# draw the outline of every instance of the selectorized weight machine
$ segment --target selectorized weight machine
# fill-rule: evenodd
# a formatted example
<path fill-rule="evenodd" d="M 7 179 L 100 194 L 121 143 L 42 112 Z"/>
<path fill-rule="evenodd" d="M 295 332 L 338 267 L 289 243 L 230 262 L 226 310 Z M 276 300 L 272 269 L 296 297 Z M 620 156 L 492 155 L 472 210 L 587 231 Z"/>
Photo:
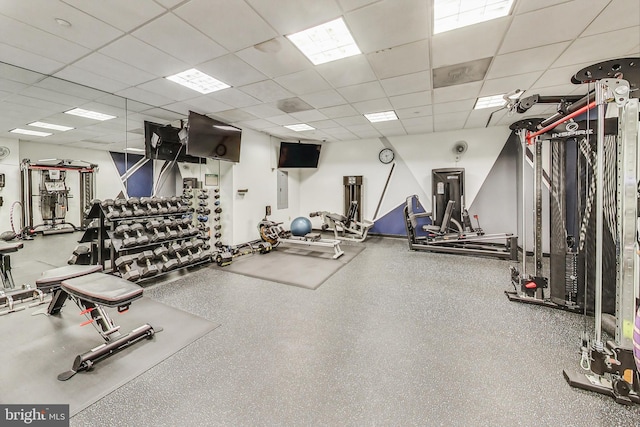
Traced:
<path fill-rule="evenodd" d="M 367 220 L 357 221 L 358 207 L 358 201 L 352 201 L 349 208 L 347 215 L 343 215 L 326 211 L 319 211 L 310 213 L 309 216 L 312 217 L 321 216 L 323 220 L 322 230 L 333 230 L 335 239 L 346 240 L 357 242 L 362 242 L 366 239 L 368 231 L 375 223 Z"/>

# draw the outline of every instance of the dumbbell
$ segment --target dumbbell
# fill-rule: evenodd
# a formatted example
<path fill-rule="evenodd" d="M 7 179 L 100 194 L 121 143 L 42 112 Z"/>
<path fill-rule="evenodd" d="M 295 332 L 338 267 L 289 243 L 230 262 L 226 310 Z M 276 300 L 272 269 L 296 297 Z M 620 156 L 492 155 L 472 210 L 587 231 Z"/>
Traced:
<path fill-rule="evenodd" d="M 196 262 L 200 261 L 200 254 L 197 252 L 193 253 L 194 245 L 192 241 L 186 241 L 182 243 L 181 248 L 182 246 L 182 251 L 187 253 L 187 255 L 191 258 L 191 262 L 195 263 Z"/>
<path fill-rule="evenodd" d="M 203 191 L 199 193 L 197 197 L 200 199 L 208 199 L 209 197 L 208 193 L 207 193 Z"/>
<path fill-rule="evenodd" d="M 196 214 L 197 213 L 201 215 L 209 215 L 211 212 L 212 211 L 208 208 L 204 207 L 200 207 L 196 210 Z"/>
<path fill-rule="evenodd" d="M 165 272 L 179 267 L 180 265 L 178 259 L 168 258 L 168 252 L 169 252 L 167 248 L 163 246 L 159 246 L 153 251 L 156 258 L 160 259 L 162 262 L 162 271 Z"/>
<path fill-rule="evenodd" d="M 201 240 L 195 240 L 193 243 L 193 248 L 197 251 L 195 255 L 197 255 L 198 259 L 201 261 L 207 260 L 211 261 L 211 253 L 208 249 L 204 249 L 205 242 Z"/>
<path fill-rule="evenodd" d="M 137 245 L 137 239 L 134 237 L 132 237 L 128 234 L 132 232 L 131 231 L 129 226 L 125 224 L 120 224 L 114 231 L 116 235 L 122 238 L 122 247 L 129 247 Z"/>
<path fill-rule="evenodd" d="M 136 255 L 128 255 L 126 256 L 121 256 L 115 260 L 115 264 L 118 269 L 121 273 L 121 277 L 127 280 L 132 281 L 137 281 L 140 277 L 140 272 L 136 268 L 132 268 L 132 264 L 136 259 Z"/>
<path fill-rule="evenodd" d="M 174 220 L 168 219 L 164 219 L 162 223 L 166 233 L 167 239 L 175 239 L 179 237 L 179 234 L 177 230 L 171 228 L 176 226 L 176 221 Z"/>
<path fill-rule="evenodd" d="M 149 215 L 157 215 L 158 211 L 157 207 L 153 207 L 152 204 L 152 198 L 148 197 L 143 197 L 139 199 L 142 206 L 142 207 L 146 208 L 146 214 Z"/>
<path fill-rule="evenodd" d="M 162 199 L 158 197 L 154 197 L 151 199 L 153 204 L 157 206 L 157 213 L 161 215 L 165 215 L 168 214 L 168 209 L 164 206 L 162 204 Z"/>
<path fill-rule="evenodd" d="M 145 227 L 148 232 L 153 233 L 150 239 L 151 242 L 156 242 L 161 241 L 166 239 L 167 237 L 166 233 L 159 231 L 162 226 L 161 221 L 153 220 L 147 222 Z"/>
<path fill-rule="evenodd" d="M 193 192 L 189 190 L 184 190 L 182 196 L 183 199 L 192 199 L 193 197 Z"/>
<path fill-rule="evenodd" d="M 218 232 L 214 234 L 214 238 L 218 239 L 223 235 L 219 232 Z"/>
<path fill-rule="evenodd" d="M 168 250 L 169 254 L 175 257 L 181 267 L 187 265 L 191 263 L 191 257 L 182 254 L 182 247 L 179 243 L 175 243 L 170 246 L 169 246 Z"/>
<path fill-rule="evenodd" d="M 199 228 L 193 226 L 192 221 L 192 219 L 190 218 L 185 217 L 180 221 L 181 225 L 185 226 L 187 227 L 186 234 L 192 236 L 198 234 L 200 230 Z"/>
<path fill-rule="evenodd" d="M 140 223 L 134 223 L 129 227 L 130 231 L 135 232 L 137 237 L 136 238 L 136 244 L 139 245 L 144 245 L 149 244 L 150 239 L 149 238 L 145 233 L 144 235 L 144 226 Z"/>
<path fill-rule="evenodd" d="M 205 233 L 209 231 L 210 230 L 210 226 L 209 226 L 205 223 L 198 223 L 197 228 L 198 231 Z"/>
<path fill-rule="evenodd" d="M 128 217 L 133 216 L 133 211 L 127 208 L 127 200 L 125 199 L 116 199 L 114 202 L 114 206 L 121 209 L 120 213 L 120 217 Z"/>
<path fill-rule="evenodd" d="M 136 197 L 132 197 L 127 202 L 129 207 L 131 207 L 134 216 L 143 216 L 147 214 L 146 210 L 141 208 L 140 206 L 141 204 L 140 199 Z"/>
<path fill-rule="evenodd" d="M 218 207 L 214 209 L 214 213 L 219 214 L 222 212 L 222 208 L 220 207 Z"/>
<path fill-rule="evenodd" d="M 120 213 L 116 210 L 114 208 L 114 200 L 112 199 L 105 199 L 100 203 L 103 209 L 106 209 L 107 211 L 106 217 L 111 220 L 112 219 L 118 218 L 120 217 Z"/>
<path fill-rule="evenodd" d="M 158 267 L 151 262 L 154 258 L 154 252 L 150 250 L 145 250 L 147 251 L 140 252 L 137 257 L 137 261 L 139 265 L 143 266 L 141 273 L 141 277 L 148 277 L 153 276 L 159 273 Z"/>
<path fill-rule="evenodd" d="M 197 220 L 201 222 L 207 222 L 208 220 L 208 216 L 204 215 L 198 215 Z"/>
<path fill-rule="evenodd" d="M 179 213 L 184 213 L 188 211 L 189 207 L 186 203 L 185 205 L 184 202 L 182 198 L 174 196 L 170 198 L 170 202 L 174 205 Z"/>
<path fill-rule="evenodd" d="M 89 265 L 91 256 L 90 249 L 89 247 L 83 245 L 79 245 L 74 248 L 73 252 L 66 264 L 73 265 Z"/>

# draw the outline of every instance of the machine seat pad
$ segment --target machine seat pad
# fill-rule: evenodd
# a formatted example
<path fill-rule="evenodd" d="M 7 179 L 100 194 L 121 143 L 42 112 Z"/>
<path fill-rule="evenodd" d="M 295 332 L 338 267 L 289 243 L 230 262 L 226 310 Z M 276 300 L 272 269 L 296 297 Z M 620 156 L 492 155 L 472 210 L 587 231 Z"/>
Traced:
<path fill-rule="evenodd" d="M 43 272 L 40 278 L 35 281 L 38 288 L 47 287 L 59 284 L 63 281 L 69 279 L 97 272 L 102 271 L 102 265 L 70 265 L 48 270 Z"/>
<path fill-rule="evenodd" d="M 23 248 L 23 243 L 21 242 L 12 243 L 0 242 L 0 254 L 3 254 L 13 252 L 17 252 L 19 249 Z"/>
<path fill-rule="evenodd" d="M 143 292 L 143 288 L 127 280 L 114 276 L 101 273 L 94 273 L 63 281 L 61 284 L 62 289 L 68 293 L 82 300 L 109 307 L 116 307 L 126 305 L 137 299 L 142 297 Z"/>
<path fill-rule="evenodd" d="M 335 213 L 330 213 L 326 215 L 328 217 L 334 221 L 339 222 L 346 223 L 347 221 L 347 217 L 343 215 Z"/>

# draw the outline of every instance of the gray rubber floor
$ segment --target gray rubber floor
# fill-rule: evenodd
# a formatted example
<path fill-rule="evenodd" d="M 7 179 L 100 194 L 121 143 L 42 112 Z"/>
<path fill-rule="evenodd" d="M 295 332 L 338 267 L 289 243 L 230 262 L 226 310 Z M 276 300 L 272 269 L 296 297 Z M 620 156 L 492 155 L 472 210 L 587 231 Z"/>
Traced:
<path fill-rule="evenodd" d="M 578 370 L 579 337 L 584 325 L 580 315 L 509 302 L 502 293 L 509 288 L 509 262 L 454 255 L 409 252 L 404 240 L 372 238 L 365 242 L 366 249 L 314 291 L 275 283 L 205 267 L 171 281 L 146 287 L 146 296 L 212 321 L 221 326 L 73 417 L 71 426 L 155 426 L 274 425 L 313 426 L 376 425 L 413 426 L 639 426 L 640 408 L 620 406 L 607 397 L 570 388 L 562 378 L 562 369 Z M 57 251 L 70 253 L 74 243 L 64 246 L 62 237 L 51 236 L 41 238 L 11 258 L 30 253 L 32 262 L 45 262 L 48 242 L 57 239 Z M 272 265 L 273 269 L 288 269 L 288 265 Z"/>

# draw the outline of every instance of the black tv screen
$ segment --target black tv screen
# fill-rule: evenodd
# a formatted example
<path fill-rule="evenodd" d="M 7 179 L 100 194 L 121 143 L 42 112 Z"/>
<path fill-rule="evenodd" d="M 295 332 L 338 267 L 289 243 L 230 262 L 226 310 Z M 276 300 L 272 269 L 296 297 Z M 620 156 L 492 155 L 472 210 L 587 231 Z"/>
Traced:
<path fill-rule="evenodd" d="M 179 133 L 181 129 L 167 125 L 163 125 L 147 121 L 144 122 L 145 145 L 145 155 L 146 159 L 196 163 L 204 163 L 205 159 L 187 155 L 184 145 L 181 143 Z"/>
<path fill-rule="evenodd" d="M 321 147 L 321 144 L 316 144 L 281 142 L 280 147 L 278 164 L 278 168 L 317 168 L 318 164 Z"/>
<path fill-rule="evenodd" d="M 203 115 L 190 111 L 189 116 L 188 123 L 187 154 L 195 156 L 217 159 L 234 162 L 240 162 L 240 157 L 241 137 L 242 133 L 241 129 L 237 128 Z"/>

